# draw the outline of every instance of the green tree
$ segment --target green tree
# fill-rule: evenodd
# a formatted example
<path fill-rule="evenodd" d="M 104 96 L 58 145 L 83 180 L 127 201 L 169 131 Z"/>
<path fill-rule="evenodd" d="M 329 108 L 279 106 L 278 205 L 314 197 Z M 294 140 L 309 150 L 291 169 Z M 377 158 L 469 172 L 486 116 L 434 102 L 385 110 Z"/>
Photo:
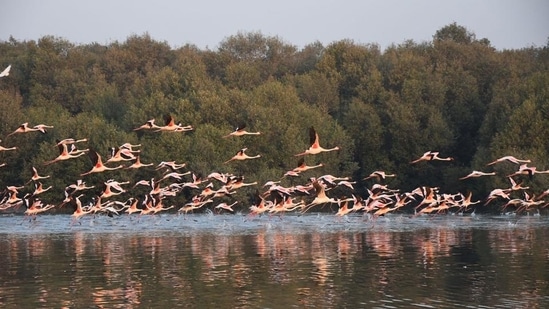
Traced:
<path fill-rule="evenodd" d="M 448 25 L 436 31 L 435 35 L 432 37 L 435 43 L 442 41 L 452 41 L 459 44 L 470 44 L 476 40 L 476 35 L 468 30 L 464 26 L 460 26 L 455 22 Z"/>

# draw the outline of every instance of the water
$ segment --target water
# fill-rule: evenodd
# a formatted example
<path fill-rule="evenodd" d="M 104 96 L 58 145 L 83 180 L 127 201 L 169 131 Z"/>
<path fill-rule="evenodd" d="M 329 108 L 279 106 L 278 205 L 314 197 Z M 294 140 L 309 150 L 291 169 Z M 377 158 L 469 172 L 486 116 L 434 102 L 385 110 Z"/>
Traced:
<path fill-rule="evenodd" d="M 83 217 L 78 223 L 64 215 L 44 215 L 32 220 L 19 216 L 0 216 L 0 303 L 3 308 L 341 308 L 549 308 L 549 218 L 545 216 L 456 216 L 449 215 L 413 217 L 395 214 L 373 220 L 362 216 L 339 218 L 327 214 L 317 215 L 270 217 L 252 217 L 240 215 L 164 215 L 158 216 Z"/>

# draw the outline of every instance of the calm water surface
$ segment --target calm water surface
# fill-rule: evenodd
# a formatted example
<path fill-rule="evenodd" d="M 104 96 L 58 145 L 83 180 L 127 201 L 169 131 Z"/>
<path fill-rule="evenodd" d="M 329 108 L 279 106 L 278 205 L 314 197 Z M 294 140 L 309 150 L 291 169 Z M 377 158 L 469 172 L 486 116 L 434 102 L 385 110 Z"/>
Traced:
<path fill-rule="evenodd" d="M 165 214 L 161 216 L 84 217 L 77 223 L 72 223 L 70 216 L 59 215 L 41 216 L 34 220 L 17 216 L 0 216 L 0 303 L 3 308 L 294 308 L 549 308 L 549 216 L 455 216 L 413 217 L 397 215 L 372 220 L 361 216 L 342 218 L 326 215 L 267 217 L 250 217 L 238 215 L 193 215 L 181 216 Z"/>

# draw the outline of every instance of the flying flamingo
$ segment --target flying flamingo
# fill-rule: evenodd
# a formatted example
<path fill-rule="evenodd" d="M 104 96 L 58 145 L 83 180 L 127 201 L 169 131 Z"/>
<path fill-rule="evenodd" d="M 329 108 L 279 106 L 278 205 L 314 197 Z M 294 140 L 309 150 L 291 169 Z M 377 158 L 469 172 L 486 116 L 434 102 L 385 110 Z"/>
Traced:
<path fill-rule="evenodd" d="M 199 195 L 201 198 L 205 198 L 210 196 L 214 194 L 215 194 L 215 190 L 212 188 L 214 187 L 213 183 L 210 182 L 209 184 L 204 187 Z"/>
<path fill-rule="evenodd" d="M 110 189 L 115 187 L 108 182 L 104 182 L 104 188 L 99 197 L 100 198 L 108 198 L 113 196 L 122 194 L 122 193 L 126 192 L 125 190 L 120 187 L 116 188 L 114 188 L 118 191 L 114 191 Z M 122 190 L 117 190 L 120 189 Z"/>
<path fill-rule="evenodd" d="M 377 217 L 382 216 L 397 209 L 397 207 L 389 207 L 389 206 L 385 204 L 386 205 L 381 205 L 373 214 L 374 217 Z"/>
<path fill-rule="evenodd" d="M 507 176 L 508 177 L 510 177 L 518 175 L 527 175 L 531 178 L 532 178 L 534 174 L 549 174 L 549 170 L 539 171 L 538 171 L 536 167 L 530 167 L 526 165 L 528 164 L 523 164 L 519 166 L 519 170 L 516 172 Z"/>
<path fill-rule="evenodd" d="M 46 162 L 45 161 L 44 165 L 48 165 L 57 162 L 79 157 L 80 156 L 85 154 L 85 151 L 81 151 L 76 154 L 70 154 L 67 148 L 67 144 L 63 143 L 62 141 L 58 141 L 57 143 L 60 154 L 54 159 Z"/>
<path fill-rule="evenodd" d="M 394 177 L 397 175 L 393 174 L 387 174 L 387 173 L 383 171 L 378 170 L 373 172 L 368 176 L 363 179 L 364 180 L 370 179 L 372 178 L 376 178 L 377 180 L 382 179 L 384 179 L 388 177 Z"/>
<path fill-rule="evenodd" d="M 298 173 L 304 172 L 311 169 L 322 167 L 325 165 L 321 163 L 320 163 L 316 165 L 312 165 L 310 166 L 306 165 L 304 158 L 300 158 L 298 162 L 298 166 L 292 170 L 293 172 Z"/>
<path fill-rule="evenodd" d="M 152 208 L 152 213 L 155 214 L 159 212 L 168 210 L 173 208 L 176 206 L 172 205 L 167 207 L 164 207 L 163 201 L 163 197 L 160 197 L 156 202 Z"/>
<path fill-rule="evenodd" d="M 244 177 L 240 176 L 242 177 L 239 177 L 234 181 L 229 184 L 226 185 L 227 189 L 230 190 L 234 190 L 239 189 L 243 187 L 256 185 L 258 184 L 257 182 L 245 183 L 244 181 Z"/>
<path fill-rule="evenodd" d="M 31 179 L 26 183 L 30 183 L 32 181 L 37 181 L 41 179 L 45 179 L 50 178 L 50 175 L 44 176 L 40 176 L 38 173 L 37 169 L 34 167 L 32 167 L 32 174 Z"/>
<path fill-rule="evenodd" d="M 227 135 L 223 136 L 225 138 L 233 136 L 253 135 L 259 135 L 262 133 L 258 132 L 250 132 L 245 130 L 246 126 L 245 124 L 242 124 L 237 127 L 236 127 L 235 131 L 232 132 Z"/>
<path fill-rule="evenodd" d="M 472 197 L 472 193 L 470 190 L 468 193 L 461 202 L 459 206 L 465 211 L 469 206 L 480 203 L 481 201 L 479 200 L 475 201 L 471 201 Z"/>
<path fill-rule="evenodd" d="M 224 197 L 229 196 L 237 192 L 235 191 L 229 191 L 229 189 L 225 186 L 224 186 L 213 192 L 213 194 L 212 198 Z"/>
<path fill-rule="evenodd" d="M 91 212 L 91 210 L 84 210 L 84 209 L 80 200 L 80 198 L 84 195 L 82 194 L 76 197 L 71 197 L 71 200 L 73 200 L 75 204 L 75 209 L 72 215 L 73 219 L 73 222 L 77 221 L 78 219 L 87 214 Z"/>
<path fill-rule="evenodd" d="M 22 204 L 22 198 L 21 198 L 17 196 L 18 192 L 16 191 L 9 191 L 11 192 L 8 198 L 7 199 L 3 199 L 1 205 L 2 203 L 2 209 L 7 209 L 3 207 L 6 206 L 8 207 L 6 208 L 17 206 L 15 205 L 20 205 L 21 202 Z"/>
<path fill-rule="evenodd" d="M 45 129 L 54 128 L 54 126 L 53 126 L 42 124 L 38 124 L 40 125 L 36 125 L 32 128 L 35 129 L 45 134 L 48 131 Z"/>
<path fill-rule="evenodd" d="M 334 186 L 337 185 L 336 181 L 348 181 L 351 179 L 348 177 L 338 177 L 328 174 L 324 175 L 323 175 L 317 178 L 317 180 L 322 181 Z"/>
<path fill-rule="evenodd" d="M 130 203 L 130 206 L 126 209 L 126 213 L 130 214 L 140 212 L 138 213 L 142 212 L 142 209 L 138 208 L 138 204 L 139 200 L 135 198 L 131 198 L 129 199 Z"/>
<path fill-rule="evenodd" d="M 30 201 L 26 198 L 23 199 L 25 205 L 27 209 L 24 213 L 25 215 L 30 216 L 35 216 L 40 213 L 44 212 L 54 207 L 54 205 L 43 205 L 41 201 L 34 197 L 30 197 L 31 201 Z"/>
<path fill-rule="evenodd" d="M 129 143 L 125 143 L 119 146 L 122 150 L 127 150 L 131 153 L 139 153 L 142 151 L 138 150 L 134 150 L 134 148 L 139 147 L 142 145 L 140 144 L 134 144 L 136 145 Z M 126 153 L 125 151 L 122 152 Z"/>
<path fill-rule="evenodd" d="M 130 152 L 132 151 L 123 151 L 123 148 L 118 147 L 120 148 L 110 147 L 111 155 L 110 157 L 105 163 L 127 161 L 129 161 L 135 159 L 135 156 Z"/>
<path fill-rule="evenodd" d="M 315 190 L 316 194 L 316 196 L 312 202 L 308 204 L 302 212 L 304 213 L 309 209 L 314 206 L 317 205 L 329 203 L 339 203 L 339 201 L 335 199 L 331 198 L 328 197 L 325 192 L 325 187 L 317 180 L 313 181 L 313 186 Z"/>
<path fill-rule="evenodd" d="M 94 165 L 90 171 L 81 174 L 81 176 L 89 175 L 89 174 L 102 172 L 110 170 L 114 170 L 123 168 L 123 164 L 116 167 L 109 167 L 105 166 L 102 162 L 101 156 L 95 151 L 94 150 L 90 150 L 88 154 L 91 160 Z"/>
<path fill-rule="evenodd" d="M 199 188 L 198 185 L 202 184 L 204 181 L 200 175 L 196 175 L 195 173 L 192 173 L 192 182 L 188 182 L 183 184 L 184 188 L 185 186 L 197 189 Z"/>
<path fill-rule="evenodd" d="M 262 197 L 260 193 L 256 189 L 255 197 L 256 195 L 256 200 L 254 204 L 249 207 L 250 212 L 249 215 L 251 216 L 255 215 L 259 215 L 267 211 L 269 211 L 270 207 L 272 207 L 273 203 L 272 201 L 268 201 L 264 198 Z"/>
<path fill-rule="evenodd" d="M 186 163 L 181 163 L 179 164 L 174 161 L 170 161 L 166 162 L 167 161 L 162 161 L 157 165 L 156 170 L 158 170 L 164 167 L 167 167 L 174 171 L 178 170 L 186 166 Z"/>
<path fill-rule="evenodd" d="M 81 153 L 86 153 L 90 150 L 88 149 L 77 149 L 77 146 L 75 144 L 71 144 L 70 147 L 69 154 L 72 155 L 77 155 Z"/>
<path fill-rule="evenodd" d="M 504 161 L 510 162 L 516 164 L 527 163 L 531 163 L 531 160 L 527 159 L 518 159 L 513 156 L 504 156 L 502 157 L 497 159 L 487 164 L 489 167 L 489 165 L 493 165 L 500 162 L 506 162 Z"/>
<path fill-rule="evenodd" d="M 178 132 L 192 130 L 192 126 L 182 126 L 180 123 L 176 124 L 174 118 L 170 115 L 166 115 L 165 118 L 165 125 L 163 126 L 158 127 L 155 131 L 156 132 L 165 131 Z"/>
<path fill-rule="evenodd" d="M 122 185 L 125 185 L 130 183 L 129 181 L 121 182 L 115 181 L 114 179 L 110 179 L 105 182 L 105 185 L 107 185 L 119 191 L 126 192 L 125 189 L 122 188 Z"/>
<path fill-rule="evenodd" d="M 39 129 L 37 128 L 32 128 L 28 127 L 28 122 L 21 124 L 16 130 L 6 136 L 10 136 L 16 134 L 31 132 L 35 131 L 39 131 Z"/>
<path fill-rule="evenodd" d="M 338 212 L 337 210 L 336 216 L 344 216 L 348 214 L 354 210 L 352 208 L 348 208 L 348 202 L 346 199 L 343 203 L 343 205 L 339 207 Z"/>
<path fill-rule="evenodd" d="M 179 122 L 178 127 L 172 132 L 182 132 L 191 131 L 195 129 L 190 125 L 184 126 L 183 126 Z"/>
<path fill-rule="evenodd" d="M 523 187 L 522 184 L 524 182 L 517 183 L 512 177 L 508 177 L 509 180 L 511 184 L 511 186 L 508 190 L 511 192 L 512 191 L 524 190 L 528 190 L 530 188 L 528 187 Z"/>
<path fill-rule="evenodd" d="M 490 202 L 499 197 L 505 199 L 509 200 L 510 198 L 507 190 L 496 188 L 490 192 L 484 204 L 485 205 L 489 204 Z"/>
<path fill-rule="evenodd" d="M 31 194 L 34 196 L 41 194 L 47 191 L 52 188 L 51 184 L 49 187 L 45 188 L 44 188 L 42 183 L 40 182 L 36 183 L 38 184 L 35 183 L 35 189 L 33 193 Z"/>
<path fill-rule="evenodd" d="M 79 139 L 69 138 L 68 138 L 61 140 L 57 140 L 56 146 L 63 145 L 63 144 L 67 145 L 72 144 L 83 142 L 87 142 L 88 140 L 87 138 Z"/>
<path fill-rule="evenodd" d="M 340 146 L 334 146 L 336 147 L 326 149 L 326 148 L 321 147 L 319 141 L 319 137 L 314 128 L 315 127 L 311 127 L 309 130 L 310 146 L 308 149 L 301 153 L 294 155 L 297 156 L 301 156 L 310 154 L 313 155 L 318 154 L 323 152 L 327 152 L 340 150 Z"/>
<path fill-rule="evenodd" d="M 142 215 L 151 214 L 154 210 L 154 205 L 155 201 L 153 197 L 149 195 L 145 195 L 144 200 L 141 204 L 145 207 L 143 209 L 142 207 L 140 214 Z"/>
<path fill-rule="evenodd" d="M 234 213 L 234 209 L 232 207 L 238 203 L 238 201 L 233 202 L 235 203 L 229 204 L 225 203 L 221 203 L 214 207 L 218 210 L 219 213 L 222 209 L 223 209 L 228 211 L 232 213 Z"/>
<path fill-rule="evenodd" d="M 7 185 L 6 190 L 12 193 L 17 193 L 15 194 L 19 193 L 19 190 L 24 189 L 24 186 L 8 186 Z"/>
<path fill-rule="evenodd" d="M 140 168 L 154 165 L 154 163 L 143 163 L 140 161 L 140 157 L 138 154 L 135 158 L 135 162 L 131 165 L 125 168 L 130 169 L 136 169 Z"/>
<path fill-rule="evenodd" d="M 207 177 L 207 179 L 212 179 L 212 178 L 222 183 L 227 183 L 228 180 L 230 176 L 232 176 L 231 174 L 225 173 L 211 172 Z"/>
<path fill-rule="evenodd" d="M 409 195 L 405 194 L 400 194 L 395 193 L 395 197 L 394 208 L 397 209 L 405 206 L 410 203 L 411 203 L 413 198 Z"/>
<path fill-rule="evenodd" d="M 125 203 L 118 201 L 114 201 L 102 202 L 102 198 L 101 196 L 97 196 L 96 198 L 95 196 L 95 202 L 92 207 L 89 208 L 89 211 L 94 214 L 98 213 L 98 212 L 102 213 L 106 213 L 107 215 L 111 217 L 114 215 L 119 215 L 119 211 L 121 211 L 127 207 L 130 207 L 125 205 Z M 112 205 L 119 205 L 123 208 L 119 209 L 115 208 L 116 207 Z"/>
<path fill-rule="evenodd" d="M 287 177 L 285 176 L 295 177 L 299 177 L 300 175 L 300 173 L 298 172 L 296 172 L 292 170 L 291 170 L 289 171 L 288 171 L 284 174 L 282 178 Z"/>
<path fill-rule="evenodd" d="M 339 181 L 336 185 L 337 186 L 345 186 L 351 189 L 352 190 L 354 190 L 354 186 L 352 185 L 356 184 L 356 181 L 352 181 L 343 180 Z"/>
<path fill-rule="evenodd" d="M 162 131 L 173 131 L 179 126 L 175 124 L 175 120 L 172 115 L 167 115 L 164 117 L 165 121 L 165 125 L 163 126 L 159 126 L 155 132 Z"/>
<path fill-rule="evenodd" d="M 85 182 L 80 179 L 78 180 L 77 180 L 75 184 L 72 184 L 66 187 L 66 189 L 71 189 L 74 191 L 72 192 L 87 190 L 95 188 L 95 186 L 87 186 Z"/>
<path fill-rule="evenodd" d="M 447 157 L 445 158 L 439 157 L 439 152 L 427 151 L 419 158 L 409 163 L 414 164 L 423 161 L 432 161 L 436 160 L 441 161 L 451 161 L 455 160 L 451 157 Z"/>
<path fill-rule="evenodd" d="M 484 176 L 487 176 L 496 175 L 496 172 L 485 172 L 473 170 L 470 174 L 467 175 L 460 178 L 458 179 L 461 180 L 462 180 L 470 178 L 476 178 Z"/>
<path fill-rule="evenodd" d="M 180 212 L 187 213 L 190 211 L 192 211 L 200 208 L 209 203 L 211 203 L 214 201 L 211 199 L 205 199 L 197 195 L 194 195 L 196 196 L 192 197 L 191 201 L 187 203 L 177 211 Z"/>
<path fill-rule="evenodd" d="M 166 173 L 160 180 L 159 178 L 159 182 L 163 180 L 171 178 L 179 180 L 183 180 L 182 179 L 183 176 L 191 174 L 191 171 L 188 171 L 184 173 L 180 173 L 174 172 Z"/>
<path fill-rule="evenodd" d="M 298 208 L 303 208 L 304 206 L 304 202 L 300 201 L 296 203 L 293 198 L 289 197 L 283 197 L 282 199 L 271 207 L 268 210 L 270 214 L 274 214 L 293 211 L 294 210 Z"/>
<path fill-rule="evenodd" d="M 248 149 L 246 148 L 244 148 L 242 149 L 236 153 L 237 154 L 230 159 L 224 162 L 224 164 L 228 163 L 235 160 L 243 160 L 259 158 L 262 156 L 260 155 L 250 156 L 244 153 Z"/>

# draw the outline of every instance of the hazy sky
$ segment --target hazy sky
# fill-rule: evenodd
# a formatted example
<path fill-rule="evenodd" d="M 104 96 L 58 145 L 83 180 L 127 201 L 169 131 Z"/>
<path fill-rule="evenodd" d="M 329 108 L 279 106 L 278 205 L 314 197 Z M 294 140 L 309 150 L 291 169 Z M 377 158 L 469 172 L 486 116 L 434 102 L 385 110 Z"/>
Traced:
<path fill-rule="evenodd" d="M 437 30 L 453 22 L 475 33 L 477 38 L 488 38 L 496 49 L 512 49 L 533 46 L 546 46 L 549 35 L 549 0 L 543 0 L 363 0 L 348 1 L 314 0 L 282 0 L 272 1 L 250 0 L 201 0 L 197 1 L 157 0 L 153 1 L 137 0 L 1 0 L 0 40 L 7 40 L 11 34 L 17 40 L 35 40 L 45 35 L 51 35 L 64 38 L 74 43 L 87 43 L 94 42 L 105 44 L 115 41 L 123 41 L 130 35 L 140 35 L 148 32 L 153 39 L 167 42 L 175 48 L 188 43 L 215 50 L 223 39 L 241 32 L 260 32 L 266 36 L 277 36 L 287 43 L 300 47 L 318 40 L 325 45 L 343 39 L 351 39 L 358 43 L 378 43 L 382 49 L 393 43 L 399 44 L 408 39 L 418 42 L 430 41 Z"/>

